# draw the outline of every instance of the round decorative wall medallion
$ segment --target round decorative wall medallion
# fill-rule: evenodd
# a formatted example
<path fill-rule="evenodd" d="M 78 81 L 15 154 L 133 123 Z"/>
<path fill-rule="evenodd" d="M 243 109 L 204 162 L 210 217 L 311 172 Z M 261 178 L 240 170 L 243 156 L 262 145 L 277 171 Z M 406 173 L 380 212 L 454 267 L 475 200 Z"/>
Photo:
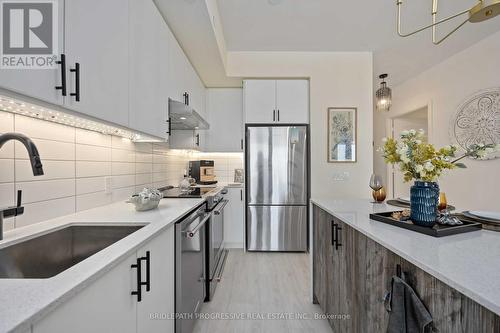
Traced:
<path fill-rule="evenodd" d="M 493 88 L 477 92 L 460 105 L 455 115 L 452 119 L 450 131 L 451 140 L 456 142 L 461 148 L 466 149 L 474 144 L 500 144 L 500 88 Z M 485 157 L 490 159 L 500 157 L 498 153 Z"/>

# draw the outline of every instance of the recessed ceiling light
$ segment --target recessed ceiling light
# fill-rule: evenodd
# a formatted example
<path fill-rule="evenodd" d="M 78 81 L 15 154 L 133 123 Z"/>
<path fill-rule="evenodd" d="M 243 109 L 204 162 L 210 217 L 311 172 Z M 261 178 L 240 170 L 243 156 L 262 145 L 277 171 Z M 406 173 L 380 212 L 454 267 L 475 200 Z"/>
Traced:
<path fill-rule="evenodd" d="M 180 117 L 180 120 L 186 120 L 186 117 Z"/>

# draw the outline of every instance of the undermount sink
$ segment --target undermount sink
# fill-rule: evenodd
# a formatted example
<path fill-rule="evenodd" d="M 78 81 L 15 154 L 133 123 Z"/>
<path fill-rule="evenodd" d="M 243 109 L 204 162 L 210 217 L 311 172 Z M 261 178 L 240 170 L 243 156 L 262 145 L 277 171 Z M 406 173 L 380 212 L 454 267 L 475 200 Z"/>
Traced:
<path fill-rule="evenodd" d="M 0 278 L 50 278 L 64 271 L 143 227 L 143 225 L 127 226 L 72 225 L 1 249 L 0 250 Z"/>

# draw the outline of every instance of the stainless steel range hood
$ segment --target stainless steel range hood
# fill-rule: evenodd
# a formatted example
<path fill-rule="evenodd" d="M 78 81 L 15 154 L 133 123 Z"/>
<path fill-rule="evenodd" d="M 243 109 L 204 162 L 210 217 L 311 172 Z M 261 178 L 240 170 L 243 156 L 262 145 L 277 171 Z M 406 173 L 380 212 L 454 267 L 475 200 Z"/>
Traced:
<path fill-rule="evenodd" d="M 190 106 L 175 100 L 169 98 L 169 114 L 171 122 L 171 130 L 186 130 L 205 129 L 209 129 L 209 123 Z"/>

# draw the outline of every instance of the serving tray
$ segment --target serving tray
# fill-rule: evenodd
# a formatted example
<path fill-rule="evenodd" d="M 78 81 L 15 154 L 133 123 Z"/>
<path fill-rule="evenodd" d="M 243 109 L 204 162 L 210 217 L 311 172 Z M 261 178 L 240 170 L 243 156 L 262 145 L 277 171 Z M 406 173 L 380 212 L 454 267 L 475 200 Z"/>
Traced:
<path fill-rule="evenodd" d="M 391 216 L 393 212 L 384 212 L 382 213 L 370 214 L 370 219 L 413 231 L 435 237 L 443 237 L 463 233 L 475 231 L 483 229 L 481 223 L 466 218 L 462 215 L 456 215 L 464 224 L 455 226 L 435 224 L 432 228 L 415 225 L 411 220 L 405 221 L 400 221 L 393 218 Z"/>

